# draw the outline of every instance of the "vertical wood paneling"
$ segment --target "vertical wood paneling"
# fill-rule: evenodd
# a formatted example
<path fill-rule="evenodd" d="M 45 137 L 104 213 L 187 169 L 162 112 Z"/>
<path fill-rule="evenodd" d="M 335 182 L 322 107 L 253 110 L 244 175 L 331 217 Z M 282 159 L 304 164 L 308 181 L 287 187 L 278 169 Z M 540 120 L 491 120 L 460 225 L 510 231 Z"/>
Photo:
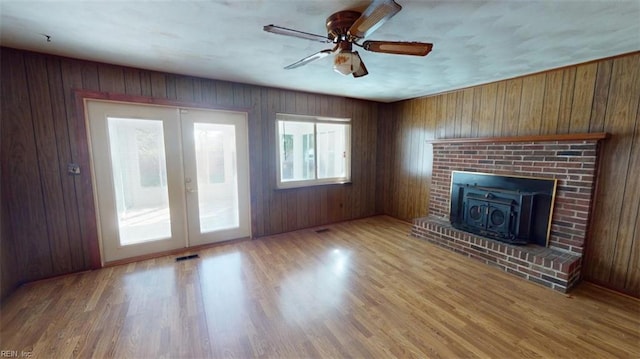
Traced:
<path fill-rule="evenodd" d="M 33 280 L 51 273 L 53 269 L 50 246 L 48 239 L 47 223 L 38 158 L 38 151 L 35 140 L 33 121 L 30 106 L 29 88 L 27 80 L 27 69 L 25 65 L 25 56 L 22 52 L 12 51 L 2 51 L 1 71 L 2 119 L 2 162 L 3 185 L 2 202 L 6 201 L 8 208 L 10 231 L 15 248 L 20 277 L 19 282 Z"/>
<path fill-rule="evenodd" d="M 244 90 L 245 86 L 240 84 L 237 84 L 233 83 L 232 86 L 233 95 L 233 99 L 232 106 L 238 108 L 242 108 L 247 107 L 247 105 L 245 101 Z"/>
<path fill-rule="evenodd" d="M 457 91 L 455 113 L 455 125 L 453 129 L 453 133 L 457 136 L 460 136 L 462 125 L 462 119 L 464 99 L 464 91 Z M 447 109 L 440 106 L 442 111 L 446 111 Z"/>
<path fill-rule="evenodd" d="M 398 209 L 399 201 L 396 200 L 397 196 L 390 192 L 395 188 L 386 185 L 392 183 L 397 186 L 396 179 L 399 173 L 397 170 L 398 160 L 398 156 L 397 149 L 398 141 L 391 141 L 391 138 L 397 139 L 399 137 L 397 132 L 400 127 L 396 119 L 396 115 L 398 112 L 398 103 L 394 104 L 390 104 L 385 106 L 389 114 L 381 119 L 389 124 L 385 126 L 385 132 L 380 132 L 380 138 L 386 138 L 391 137 L 386 141 L 379 141 L 385 144 L 383 150 L 387 150 L 387 162 L 383 170 L 387 172 L 385 173 L 384 198 L 384 204 L 385 213 L 398 213 Z"/>
<path fill-rule="evenodd" d="M 392 162 L 391 145 L 392 141 L 377 141 L 377 156 L 376 189 L 380 189 L 384 188 L 385 190 L 376 191 L 376 212 L 381 213 L 390 212 L 389 204 L 394 203 L 390 194 L 391 184 L 391 169 Z M 396 121 L 392 121 L 393 104 L 387 104 L 380 107 L 377 123 L 377 137 L 381 139 L 392 134 L 393 125 Z"/>
<path fill-rule="evenodd" d="M 418 212 L 411 217 L 421 217 L 424 212 L 428 209 L 430 190 L 430 186 L 433 170 L 433 156 L 432 145 L 427 145 L 424 150 L 425 154 L 424 168 L 421 178 L 422 179 L 419 190 L 418 195 L 422 202 L 422 205 L 418 208 Z M 426 140 L 429 140 L 437 138 L 437 132 L 433 129 L 437 127 L 438 119 L 434 117 L 434 113 L 433 105 L 429 105 L 436 102 L 436 98 L 432 97 L 427 99 L 422 118 L 423 119 L 422 124 L 423 125 L 422 129 L 426 134 Z M 382 141 L 383 137 L 381 135 L 378 141 Z"/>
<path fill-rule="evenodd" d="M 193 101 L 197 103 L 203 103 L 202 80 L 197 78 L 193 78 Z"/>
<path fill-rule="evenodd" d="M 184 77 L 180 76 L 175 78 L 175 84 L 176 98 L 178 101 L 182 101 L 190 103 L 194 102 L 194 93 L 193 80 L 192 78 Z"/>
<path fill-rule="evenodd" d="M 215 83 L 212 81 L 201 81 L 201 96 L 202 102 L 208 104 L 212 104 L 217 103 L 216 96 Z M 255 103 L 262 103 L 262 94 L 260 94 L 261 101 Z M 257 118 L 262 118 L 260 113 Z"/>
<path fill-rule="evenodd" d="M 361 119 L 356 117 L 356 113 L 361 113 L 366 117 L 366 113 L 360 101 L 351 101 L 348 105 L 349 117 L 352 118 L 352 133 L 351 138 L 354 143 L 363 143 L 363 136 L 365 136 L 364 127 Z M 364 164 L 368 156 L 366 153 L 359 151 L 355 151 L 352 156 L 352 161 L 351 168 L 353 178 L 362 178 L 365 182 L 364 171 Z M 361 194 L 362 190 L 362 186 L 351 187 L 352 196 L 350 205 L 348 207 L 350 213 L 346 216 L 349 218 L 355 217 L 355 214 L 362 212 L 362 199 Z"/>
<path fill-rule="evenodd" d="M 151 97 L 153 96 L 152 91 L 151 76 L 151 72 L 139 72 L 140 80 L 140 95 L 143 96 L 147 97 Z"/>
<path fill-rule="evenodd" d="M 635 224 L 639 218 L 636 205 L 640 200 L 638 173 L 640 168 L 634 166 L 638 165 L 637 154 L 634 150 L 639 144 L 633 142 L 638 138 L 633 134 L 638 125 L 633 119 L 637 119 L 637 111 L 640 100 L 640 66 L 637 66 L 637 58 L 625 57 L 614 60 L 612 78 L 605 120 L 605 131 L 614 134 L 605 144 L 603 158 L 612 160 L 604 160 L 601 166 L 599 191 L 593 221 L 592 238 L 600 238 L 609 240 L 594 240 L 591 244 L 588 259 L 593 261 L 594 265 L 588 267 L 589 275 L 606 278 L 606 282 L 616 287 L 624 286 L 626 279 L 632 245 Z M 624 183 L 619 179 L 625 179 Z"/>
<path fill-rule="evenodd" d="M 560 98 L 558 120 L 556 132 L 561 134 L 565 133 L 569 133 L 571 116 L 572 110 L 575 81 L 576 67 L 570 67 L 563 70 L 563 77 L 562 88 Z"/>
<path fill-rule="evenodd" d="M 282 228 L 287 228 L 291 226 L 297 227 L 297 216 L 298 212 L 297 203 L 297 190 L 284 190 L 277 193 L 283 197 L 284 213 L 282 220 Z M 280 95 L 280 107 L 282 112 L 293 114 L 296 114 L 295 103 L 295 93 L 291 91 L 286 91 Z"/>
<path fill-rule="evenodd" d="M 272 132 L 271 127 L 276 126 L 271 124 L 271 119 L 269 112 L 272 107 L 270 94 L 270 90 L 265 89 L 261 89 L 260 94 L 262 106 L 260 110 L 260 116 L 263 120 L 261 126 L 261 132 L 267 135 L 263 140 L 265 144 L 265 148 L 272 148 L 272 146 L 276 146 L 275 139 L 271 137 L 271 135 L 275 136 L 274 132 Z M 261 165 L 259 169 L 260 175 L 262 178 L 262 183 L 276 183 L 276 173 L 271 174 L 265 171 L 272 166 L 271 159 L 267 151 L 261 151 L 260 161 Z M 264 201 L 264 205 L 260 220 L 264 229 L 264 233 L 268 233 L 272 232 L 271 223 L 267 218 L 272 218 L 271 209 L 272 196 L 265 190 L 263 190 Z M 264 185 L 260 187 L 264 188 Z"/>
<path fill-rule="evenodd" d="M 410 189 L 417 188 L 419 181 L 416 174 L 420 171 L 421 163 L 419 162 L 420 156 L 420 152 L 423 142 L 424 142 L 419 133 L 418 129 L 419 125 L 418 124 L 420 119 L 418 119 L 417 113 L 419 105 L 413 102 L 409 102 L 407 110 L 408 111 L 409 125 L 409 131 L 407 138 L 408 162 L 408 171 L 410 171 L 408 184 L 406 188 Z M 419 205 L 421 201 L 409 201 L 408 213 L 415 213 L 416 209 Z M 408 192 L 407 196 L 411 196 Z"/>
<path fill-rule="evenodd" d="M 506 90 L 504 108 L 502 128 L 501 135 L 508 136 L 517 135 L 518 128 L 519 124 L 517 120 L 520 116 L 520 105 L 521 103 L 523 79 L 519 78 L 514 80 L 508 81 L 506 85 Z"/>
<path fill-rule="evenodd" d="M 265 147 L 264 143 L 263 134 L 266 129 L 263 122 L 257 120 L 262 117 L 262 100 L 263 102 L 262 91 L 258 88 L 252 88 L 250 96 L 253 106 L 248 115 L 249 145 L 249 161 L 254 164 L 258 164 L 258 171 L 251 171 L 250 176 L 251 200 L 251 214 L 252 234 L 265 233 L 264 218 L 265 209 L 264 202 L 264 192 L 263 185 L 264 181 L 263 172 L 263 151 L 259 150 Z M 204 102 L 208 98 L 209 86 L 206 86 L 212 81 L 206 81 L 203 84 L 202 98 Z"/>
<path fill-rule="evenodd" d="M 129 95 L 142 96 L 142 90 L 143 84 L 140 72 L 139 70 L 130 68 L 124 68 L 123 71 L 124 71 L 125 93 Z"/>
<path fill-rule="evenodd" d="M 124 74 L 124 68 L 119 67 L 111 65 L 101 64 L 98 67 L 98 77 L 99 81 L 100 91 L 106 92 L 119 93 L 126 93 L 126 90 Z"/>
<path fill-rule="evenodd" d="M 177 100 L 177 96 L 176 77 L 178 76 L 171 74 L 166 74 L 165 77 L 166 94 L 166 98 L 172 100 Z"/>
<path fill-rule="evenodd" d="M 25 56 L 25 62 L 28 86 L 31 97 L 31 109 L 38 161 L 38 169 L 41 176 L 41 184 L 49 243 L 54 274 L 66 273 L 72 270 L 72 261 L 68 260 L 70 255 L 66 217 L 62 189 L 60 182 L 60 169 L 56 139 L 54 123 L 51 119 L 52 111 L 51 97 L 49 91 L 46 59 L 39 56 Z"/>
<path fill-rule="evenodd" d="M 410 119 L 407 113 L 407 108 L 411 104 L 408 102 L 404 102 L 399 105 L 399 112 L 395 116 L 401 115 L 401 117 L 396 117 L 396 120 L 401 127 L 399 128 L 401 141 L 399 143 L 397 147 L 397 151 L 400 155 L 401 160 L 398 167 L 397 172 L 400 176 L 399 183 L 399 198 L 400 203 L 406 203 L 406 205 L 400 206 L 399 211 L 400 215 L 406 219 L 409 215 L 408 203 L 407 202 L 413 189 L 409 187 L 410 169 L 408 166 L 409 153 L 407 147 L 411 145 L 407 140 L 410 128 L 407 123 Z"/>
<path fill-rule="evenodd" d="M 0 231 L 0 280 L 0 302 L 6 298 L 13 290 L 17 286 L 24 280 L 20 272 L 20 267 L 16 261 L 17 257 L 15 247 L 15 242 L 10 231 L 10 220 L 8 204 L 4 199 L 5 195 L 9 191 L 4 187 L 1 188 L 3 200 L 0 204 Z M 3 187 L 5 181 L 3 181 Z"/>
<path fill-rule="evenodd" d="M 526 77 L 523 80 L 523 82 L 520 103 L 520 119 L 518 122 L 518 135 L 538 135 L 540 130 L 544 95 L 545 91 L 545 83 L 546 77 L 544 73 Z"/>
<path fill-rule="evenodd" d="M 462 91 L 462 98 L 463 96 L 461 111 L 461 119 L 458 137 L 472 137 L 473 108 L 474 102 L 474 88 L 469 88 Z"/>
<path fill-rule="evenodd" d="M 350 210 L 347 206 L 351 203 L 352 195 L 352 186 L 329 186 L 328 190 L 333 194 L 335 200 L 328 200 L 329 211 L 334 215 L 330 215 L 331 223 L 343 219 L 349 219 Z M 344 98 L 331 97 L 330 102 L 333 116 L 340 117 L 343 113 L 342 117 L 348 116 L 349 110 L 347 102 L 348 100 Z"/>
<path fill-rule="evenodd" d="M 80 88 L 88 90 L 100 91 L 100 86 L 98 70 L 98 65 L 95 63 L 76 61 L 71 62 L 80 67 L 81 79 L 80 85 L 75 88 Z"/>
<path fill-rule="evenodd" d="M 376 104 L 373 106 L 367 106 L 370 112 L 367 122 L 367 137 L 365 140 L 368 148 L 367 152 L 371 151 L 371 152 L 375 151 L 375 154 L 370 154 L 371 161 L 366 164 L 367 171 L 364 175 L 367 180 L 366 187 L 362 190 L 362 194 L 367 200 L 365 207 L 363 209 L 365 216 L 368 216 L 383 213 L 377 209 L 376 200 L 376 196 L 371 194 L 367 189 L 373 188 L 377 194 L 378 185 L 377 181 L 379 168 L 377 165 L 377 160 L 380 155 L 378 148 L 378 119 L 380 116 L 380 104 Z M 374 122 L 376 126 L 372 126 Z"/>
<path fill-rule="evenodd" d="M 77 112 L 74 90 L 81 89 L 181 101 L 206 107 L 236 108 L 248 111 L 252 226 L 253 236 L 261 236 L 380 213 L 376 206 L 378 125 L 378 103 L 260 87 L 156 72 L 37 54 L 2 48 L 2 127 L 3 205 L 10 228 L 3 230 L 2 246 L 3 254 L 15 252 L 19 263 L 15 276 L 6 268 L 11 262 L 2 260 L 3 283 L 3 295 L 18 283 L 66 272 L 89 269 L 96 262 L 91 246 L 98 245 L 85 124 Z M 276 190 L 276 161 L 275 114 L 280 113 L 348 117 L 352 119 L 352 154 L 354 161 L 352 169 L 352 184 L 298 189 Z M 79 177 L 66 174 L 66 165 L 71 162 L 80 163 L 82 172 Z M 420 161 L 419 154 L 411 160 L 417 165 Z M 5 183 L 5 173 L 11 173 L 10 180 Z M 12 233 L 12 240 L 5 239 L 5 233 Z"/>
<path fill-rule="evenodd" d="M 269 179 L 266 183 L 270 183 L 272 187 L 267 190 L 271 191 L 268 202 L 269 211 L 265 214 L 269 216 L 266 221 L 268 233 L 279 233 L 284 231 L 282 218 L 287 216 L 285 212 L 286 208 L 282 199 L 282 192 L 273 191 L 277 182 L 276 171 L 268 172 L 268 168 L 276 168 L 277 164 L 276 162 L 275 151 L 278 145 L 276 141 L 275 120 L 275 115 L 280 109 L 280 92 L 273 89 L 267 89 L 267 102 L 268 108 L 264 114 L 267 118 L 268 125 L 266 133 L 269 145 L 268 147 L 273 155 L 269 155 L 268 150 L 264 151 L 267 158 L 265 162 L 268 165 L 262 169 Z"/>
<path fill-rule="evenodd" d="M 459 92 L 454 92 L 436 98 L 433 102 L 433 106 L 437 112 L 434 114 L 438 122 L 438 128 L 437 132 L 439 137 L 454 137 L 456 134 L 456 112 L 458 96 L 462 96 Z"/>
<path fill-rule="evenodd" d="M 82 144 L 87 139 L 84 130 L 84 124 L 80 123 L 78 114 L 76 114 L 76 100 L 73 94 L 73 89 L 82 89 L 86 81 L 97 85 L 98 72 L 96 64 L 73 60 L 69 61 L 61 60 L 60 64 L 62 83 L 62 93 L 64 97 L 66 127 L 68 134 L 70 152 L 71 157 L 64 159 L 68 162 L 80 164 L 80 169 L 84 176 L 75 176 L 69 177 L 73 183 L 73 192 L 69 203 L 74 209 L 67 211 L 68 216 L 74 215 L 77 211 L 80 236 L 76 241 L 70 243 L 73 255 L 82 254 L 82 269 L 90 268 L 92 261 L 91 255 L 87 244 L 89 240 L 97 235 L 92 221 L 85 216 L 92 207 L 88 205 L 89 201 L 86 195 L 93 197 L 90 192 L 82 189 L 86 186 L 90 171 L 86 154 L 83 155 Z M 95 91 L 100 88 L 90 88 Z M 78 258 L 77 264 L 81 264 Z"/>
<path fill-rule="evenodd" d="M 477 119 L 478 125 L 477 137 L 492 137 L 495 124 L 497 91 L 498 87 L 496 82 L 482 87 L 478 87 L 482 94 L 480 99 L 477 105 L 478 107 Z"/>
<path fill-rule="evenodd" d="M 424 115 L 425 109 L 417 103 L 413 105 L 414 116 L 416 120 L 415 123 L 415 130 L 418 136 L 417 140 L 418 144 L 417 151 L 417 169 L 413 175 L 415 182 L 414 186 L 419 190 L 417 193 L 419 198 L 414 209 L 414 213 L 420 213 L 427 205 L 426 197 L 421 197 L 422 190 L 424 186 L 425 168 L 429 163 L 426 152 L 428 145 L 426 142 L 428 135 L 424 128 Z"/>
<path fill-rule="evenodd" d="M 506 96 L 506 87 L 507 81 L 500 81 L 497 85 L 497 89 L 495 109 L 495 122 L 493 132 L 493 136 L 498 136 L 502 133 L 502 129 L 504 120 L 504 107 Z"/>
<path fill-rule="evenodd" d="M 65 104 L 64 86 L 60 61 L 54 58 L 48 58 L 47 63 L 48 81 L 51 99 L 51 116 L 54 126 L 59 162 L 58 164 L 60 173 L 60 186 L 62 190 L 65 219 L 69 245 L 71 270 L 76 271 L 85 268 L 85 264 L 83 251 L 81 230 L 75 189 L 74 176 L 66 173 L 67 165 L 73 158 L 67 123 L 67 115 Z"/>
<path fill-rule="evenodd" d="M 416 125 L 407 121 L 410 116 L 404 108 L 424 108 L 421 124 L 425 131 L 434 133 L 436 138 L 468 137 L 474 133 L 477 122 L 477 136 L 502 136 L 596 132 L 610 132 L 612 137 L 604 142 L 601 158 L 602 166 L 596 198 L 596 210 L 592 216 L 583 272 L 586 279 L 640 296 L 640 275 L 639 270 L 640 250 L 638 205 L 640 193 L 638 178 L 640 157 L 638 104 L 640 100 L 640 53 L 598 61 L 429 97 L 399 102 L 388 106 L 394 110 L 390 120 L 380 119 L 379 141 L 386 144 L 377 148 L 418 148 L 417 144 L 403 143 L 423 140 L 407 136 L 407 127 Z M 384 213 L 408 220 L 427 215 L 427 206 L 422 206 L 425 191 L 420 186 L 429 184 L 428 175 L 421 168 L 430 156 L 425 156 L 420 165 L 403 151 L 399 151 L 384 161 L 387 173 L 381 192 L 398 195 L 385 195 Z M 420 181 L 413 178 L 414 173 L 422 173 Z M 402 163 L 411 163 L 410 167 L 403 167 Z M 384 121 L 394 121 L 391 125 Z M 391 126 L 399 127 L 391 131 Z"/>
<path fill-rule="evenodd" d="M 354 218 L 360 217 L 359 213 L 370 215 L 376 214 L 375 207 L 375 196 L 371 196 L 371 194 L 367 192 L 367 188 L 375 188 L 377 145 L 376 135 L 377 131 L 377 127 L 378 105 L 365 101 L 359 100 L 361 106 L 362 120 L 362 132 L 361 143 L 368 143 L 371 147 L 370 151 L 363 152 L 364 159 L 360 164 L 362 173 L 360 177 L 363 181 L 363 186 L 358 186 L 357 189 L 360 200 L 360 207 L 358 212 L 354 213 Z M 371 126 L 371 123 L 376 123 L 376 126 Z"/>
<path fill-rule="evenodd" d="M 635 211 L 636 215 L 635 222 L 631 225 L 634 227 L 628 229 L 631 233 L 631 253 L 629 257 L 626 280 L 623 287 L 631 293 L 640 293 L 640 240 L 637 239 L 640 238 L 640 200 L 637 200 Z M 640 100 L 636 114 L 636 126 L 633 144 L 633 150 L 631 159 L 632 163 L 630 167 L 637 174 L 640 169 Z M 637 196 L 640 191 L 638 180 L 640 176 L 635 176 L 635 191 L 631 185 L 631 189 Z M 629 217 L 633 220 L 632 216 Z"/>
<path fill-rule="evenodd" d="M 290 105 L 287 112 L 298 114 L 309 113 L 309 106 L 306 94 L 300 93 L 292 93 L 290 99 L 293 104 Z M 299 205 L 300 208 L 305 208 L 304 204 L 309 202 L 309 189 L 302 189 L 290 192 L 295 198 L 293 201 L 296 212 Z M 296 214 L 295 218 L 297 228 L 304 228 L 310 226 L 310 218 L 313 214 L 310 212 L 315 212 L 315 208 L 306 208 L 306 214 L 303 216 Z"/>
<path fill-rule="evenodd" d="M 482 107 L 482 103 L 487 99 L 483 99 L 483 89 L 480 87 L 474 87 L 473 106 L 472 116 L 471 121 L 471 137 L 478 137 L 479 127 L 480 127 L 479 122 L 481 117 L 480 112 Z"/>
<path fill-rule="evenodd" d="M 124 81 L 123 68 L 104 64 L 94 64 L 73 60 L 69 69 L 72 73 L 68 74 L 69 83 L 63 84 L 69 87 L 65 91 L 65 102 L 67 106 L 68 125 L 73 132 L 74 143 L 72 145 L 74 152 L 73 162 L 80 166 L 82 175 L 74 177 L 78 209 L 80 219 L 84 260 L 86 268 L 96 268 L 100 266 L 100 258 L 96 250 L 98 246 L 97 241 L 97 226 L 94 203 L 94 195 L 92 189 L 92 180 L 90 174 L 90 162 L 87 141 L 87 126 L 83 119 L 82 108 L 78 109 L 77 99 L 73 91 L 89 84 L 93 87 L 96 83 L 100 86 L 96 91 L 105 91 L 105 89 L 112 89 L 124 91 Z M 82 84 L 76 83 L 78 62 L 82 67 Z"/>
<path fill-rule="evenodd" d="M 227 82 L 216 82 L 216 103 L 222 106 L 231 107 L 233 104 L 233 88 L 231 83 Z"/>
<path fill-rule="evenodd" d="M 400 201 L 406 201 L 409 197 L 412 189 L 408 187 L 411 179 L 410 167 L 411 153 L 410 148 L 411 144 L 409 140 L 410 136 L 411 126 L 410 102 L 406 102 L 401 104 L 399 113 L 395 116 L 401 115 L 398 119 L 400 126 L 401 124 L 400 131 L 402 131 L 401 137 L 405 140 L 398 146 L 398 150 L 404 160 L 400 162 L 399 170 L 402 175 L 400 182 L 400 190 L 399 195 Z M 401 207 L 401 211 L 402 215 L 407 216 L 410 211 L 411 204 L 407 203 L 407 205 Z"/>
<path fill-rule="evenodd" d="M 151 96 L 158 98 L 167 98 L 167 90 L 166 79 L 165 75 L 157 72 L 151 72 L 150 76 Z"/>
<path fill-rule="evenodd" d="M 318 208 L 318 223 L 326 223 L 330 222 L 329 215 L 329 208 L 328 187 L 324 186 L 316 189 L 314 199 Z M 326 96 L 322 96 L 320 103 L 319 113 L 324 115 L 328 114 L 329 108 L 329 98 Z"/>
<path fill-rule="evenodd" d="M 570 132 L 588 132 L 594 96 L 595 82 L 598 65 L 596 62 L 582 65 L 576 67 L 576 73 L 570 125 Z"/>
<path fill-rule="evenodd" d="M 540 134 L 555 134 L 558 127 L 558 121 L 561 98 L 561 91 L 557 90 L 562 88 L 563 78 L 563 70 L 553 70 L 545 73 L 546 77 L 542 117 L 540 125 Z"/>
<path fill-rule="evenodd" d="M 21 265 L 17 261 L 17 243 L 12 234 L 12 218 L 10 212 L 9 194 L 11 191 L 12 184 L 6 178 L 11 168 L 7 157 L 12 149 L 11 142 L 5 139 L 5 135 L 14 129 L 9 126 L 10 122 L 4 117 L 10 113 L 7 109 L 5 103 L 0 108 L 0 151 L 2 154 L 2 160 L 0 163 L 0 174 L 2 179 L 0 182 L 0 242 L 0 301 L 6 298 L 13 290 L 17 286 L 25 280 Z M 5 102 L 5 91 L 12 91 L 9 80 L 5 78 L 6 71 L 15 71 L 18 69 L 8 67 L 7 63 L 10 59 L 14 59 L 15 55 L 6 55 L 3 51 L 0 55 L 3 56 L 0 65 L 0 75 L 2 79 L 0 86 L 0 95 Z M 20 86 L 14 85 L 14 90 Z"/>
<path fill-rule="evenodd" d="M 606 111 L 610 85 L 613 60 L 604 60 L 597 63 L 597 73 L 595 81 L 594 97 L 592 107 L 589 130 L 592 132 L 604 132 L 604 122 Z"/>

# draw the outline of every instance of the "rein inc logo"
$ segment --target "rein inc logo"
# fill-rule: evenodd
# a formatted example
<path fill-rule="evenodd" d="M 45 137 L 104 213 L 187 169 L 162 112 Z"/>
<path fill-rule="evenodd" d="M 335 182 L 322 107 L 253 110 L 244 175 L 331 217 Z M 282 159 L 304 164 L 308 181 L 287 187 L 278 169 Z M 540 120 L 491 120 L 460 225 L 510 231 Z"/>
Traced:
<path fill-rule="evenodd" d="M 33 356 L 33 354 L 31 351 L 27 351 L 7 350 L 0 350 L 0 358 L 29 358 Z"/>

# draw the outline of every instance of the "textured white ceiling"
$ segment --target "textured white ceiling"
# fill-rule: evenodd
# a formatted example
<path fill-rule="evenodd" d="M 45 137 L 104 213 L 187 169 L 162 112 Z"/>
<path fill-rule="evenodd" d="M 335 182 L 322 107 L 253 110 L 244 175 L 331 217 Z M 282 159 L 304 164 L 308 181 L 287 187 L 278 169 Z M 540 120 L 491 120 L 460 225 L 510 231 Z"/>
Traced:
<path fill-rule="evenodd" d="M 368 39 L 433 42 L 434 50 L 426 57 L 402 56 L 359 51 L 369 71 L 369 75 L 361 78 L 345 77 L 333 71 L 330 56 L 294 70 L 283 70 L 285 66 L 330 45 L 262 32 L 263 25 L 273 24 L 325 36 L 325 19 L 335 11 L 366 8 L 370 1 L 326 0 L 300 1 L 235 0 L 191 1 L 16 1 L 0 0 L 0 43 L 5 46 L 141 68 L 260 85 L 388 102 L 427 95 L 640 50 L 640 1 L 422 1 L 396 0 L 404 9 L 372 34 Z M 51 42 L 47 42 L 43 34 L 51 35 Z"/>

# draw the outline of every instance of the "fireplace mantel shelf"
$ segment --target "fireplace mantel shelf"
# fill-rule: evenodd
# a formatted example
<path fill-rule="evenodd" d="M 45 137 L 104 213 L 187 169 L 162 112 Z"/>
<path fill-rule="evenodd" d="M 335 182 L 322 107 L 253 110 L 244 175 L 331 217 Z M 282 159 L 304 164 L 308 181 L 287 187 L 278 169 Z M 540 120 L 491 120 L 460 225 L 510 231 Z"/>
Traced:
<path fill-rule="evenodd" d="M 534 142 L 557 141 L 595 140 L 602 140 L 608 138 L 610 134 L 603 132 L 599 133 L 590 133 L 568 134 L 535 135 L 527 136 L 492 137 L 466 138 L 453 138 L 428 140 L 425 142 L 433 144 L 458 143 L 488 143 L 511 142 Z"/>

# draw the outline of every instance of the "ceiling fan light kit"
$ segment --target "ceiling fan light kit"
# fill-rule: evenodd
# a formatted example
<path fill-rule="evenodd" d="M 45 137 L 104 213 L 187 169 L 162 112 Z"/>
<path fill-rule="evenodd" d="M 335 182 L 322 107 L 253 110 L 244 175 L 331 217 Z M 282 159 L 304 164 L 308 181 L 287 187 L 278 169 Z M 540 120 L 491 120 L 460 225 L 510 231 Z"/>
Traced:
<path fill-rule="evenodd" d="M 344 75 L 352 75 L 357 78 L 368 74 L 366 67 L 357 51 L 352 51 L 353 44 L 367 51 L 381 53 L 418 56 L 425 56 L 432 50 L 433 44 L 420 42 L 382 41 L 375 41 L 367 40 L 362 43 L 358 42 L 364 39 L 403 8 L 393 0 L 375 0 L 362 12 L 348 10 L 337 12 L 328 17 L 326 21 L 327 37 L 323 36 L 286 28 L 274 25 L 267 25 L 263 27 L 263 31 L 325 43 L 334 43 L 335 47 L 331 49 L 325 49 L 285 67 L 286 70 L 296 68 L 334 53 L 334 70 Z"/>
<path fill-rule="evenodd" d="M 361 69 L 362 62 L 360 57 L 358 53 L 349 51 L 350 52 L 341 52 L 336 54 L 334 58 L 334 63 L 333 67 L 335 71 L 343 75 L 350 75 L 356 72 Z"/>

